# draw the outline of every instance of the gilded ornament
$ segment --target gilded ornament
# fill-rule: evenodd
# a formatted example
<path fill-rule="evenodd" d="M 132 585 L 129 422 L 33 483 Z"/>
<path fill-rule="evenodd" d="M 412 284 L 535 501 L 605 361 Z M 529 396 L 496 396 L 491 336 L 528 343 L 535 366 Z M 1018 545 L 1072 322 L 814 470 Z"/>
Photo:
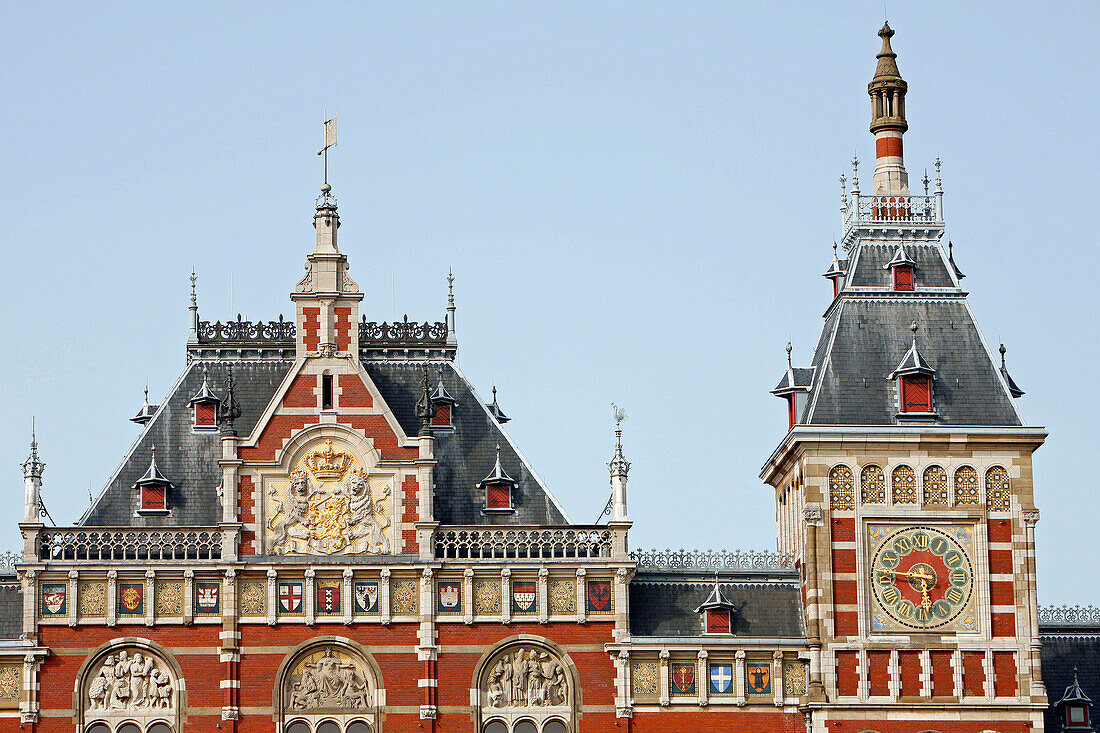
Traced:
<path fill-rule="evenodd" d="M 474 584 L 474 612 L 478 615 L 492 615 L 499 614 L 501 610 L 501 603 L 500 582 L 495 580 L 476 580 Z"/>
<path fill-rule="evenodd" d="M 632 665 L 632 686 L 633 694 L 637 696 L 648 695 L 656 695 L 658 691 L 659 671 L 659 666 L 657 662 L 639 662 Z"/>
<path fill-rule="evenodd" d="M 104 582 L 92 581 L 90 582 L 80 582 L 78 586 L 78 614 L 82 617 L 104 617 L 106 612 L 106 586 Z"/>
<path fill-rule="evenodd" d="M 157 616 L 177 616 L 182 615 L 183 590 L 181 582 L 173 581 L 158 581 L 155 586 L 155 610 Z"/>
<path fill-rule="evenodd" d="M 402 615 L 415 614 L 417 611 L 417 600 L 418 594 L 416 581 L 410 580 L 400 580 L 392 583 L 391 588 L 391 615 Z"/>
<path fill-rule="evenodd" d="M 549 597 L 552 613 L 563 614 L 573 613 L 576 609 L 575 591 L 576 583 L 570 580 L 555 580 L 550 583 L 549 590 Z"/>
<path fill-rule="evenodd" d="M 241 584 L 240 591 L 240 612 L 242 616 L 261 616 L 265 614 L 266 610 L 266 587 L 265 583 L 258 581 L 247 581 Z"/>
<path fill-rule="evenodd" d="M 804 695 L 806 691 L 806 665 L 803 661 L 784 662 L 783 674 L 784 682 L 784 697 L 798 697 Z"/>

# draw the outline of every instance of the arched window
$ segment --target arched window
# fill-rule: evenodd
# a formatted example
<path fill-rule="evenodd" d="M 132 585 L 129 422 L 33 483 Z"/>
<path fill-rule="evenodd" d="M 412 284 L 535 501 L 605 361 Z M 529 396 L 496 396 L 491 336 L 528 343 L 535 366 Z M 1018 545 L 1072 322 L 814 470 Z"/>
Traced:
<path fill-rule="evenodd" d="M 978 478 L 977 470 L 969 466 L 962 466 L 956 470 L 954 479 L 955 497 L 955 505 L 979 505 Z"/>
<path fill-rule="evenodd" d="M 916 483 L 914 470 L 909 465 L 900 465 L 894 468 L 891 479 L 893 502 L 896 504 L 916 504 L 917 499 L 916 492 Z"/>
<path fill-rule="evenodd" d="M 883 471 L 878 465 L 866 465 L 862 470 L 860 483 L 861 491 L 861 503 L 868 504 L 880 504 L 885 503 L 886 497 L 885 479 Z"/>
<path fill-rule="evenodd" d="M 830 507 L 833 510 L 849 511 L 854 509 L 854 483 L 851 469 L 844 465 L 837 465 L 829 473 Z"/>
<path fill-rule="evenodd" d="M 331 639 L 315 639 L 289 656 L 280 669 L 277 706 L 278 713 L 287 724 L 284 730 L 288 733 L 371 733 L 377 728 L 380 675 L 365 653 L 353 643 Z"/>
<path fill-rule="evenodd" d="M 572 729 L 575 712 L 575 671 L 568 658 L 549 645 L 535 640 L 524 640 L 508 644 L 487 655 L 478 666 L 475 682 L 479 695 L 478 709 L 483 722 L 482 733 L 567 733 Z"/>
<path fill-rule="evenodd" d="M 182 691 L 184 687 L 177 668 L 172 659 L 157 648 L 140 644 L 123 644 L 102 649 L 90 658 L 81 670 L 79 715 L 88 733 L 168 733 L 179 730 L 183 705 Z"/>
<path fill-rule="evenodd" d="M 923 476 L 923 490 L 922 495 L 924 505 L 947 505 L 949 502 L 948 479 L 946 471 L 941 466 L 933 465 L 925 470 Z"/>
<path fill-rule="evenodd" d="M 1004 467 L 996 466 L 989 469 L 986 474 L 986 500 L 987 508 L 991 511 L 1008 511 L 1010 507 L 1010 488 L 1008 474 Z"/>

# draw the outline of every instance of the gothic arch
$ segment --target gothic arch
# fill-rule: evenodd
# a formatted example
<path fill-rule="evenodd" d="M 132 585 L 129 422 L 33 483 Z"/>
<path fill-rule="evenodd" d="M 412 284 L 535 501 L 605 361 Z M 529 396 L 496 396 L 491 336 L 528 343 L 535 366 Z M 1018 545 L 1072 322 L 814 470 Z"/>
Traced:
<path fill-rule="evenodd" d="M 277 731 L 285 731 L 292 722 L 301 721 L 312 729 L 327 721 L 335 722 L 341 730 L 357 721 L 366 723 L 373 733 L 381 733 L 384 714 L 385 691 L 381 669 L 370 653 L 357 643 L 343 637 L 329 636 L 312 638 L 300 644 L 283 658 L 275 678 L 272 711 Z"/>
<path fill-rule="evenodd" d="M 74 724 L 84 731 L 96 723 L 104 724 L 113 731 L 130 722 L 143 732 L 152 729 L 159 723 L 167 725 L 173 733 L 182 733 L 187 717 L 187 691 L 183 672 L 172 654 L 152 640 L 136 637 L 119 637 L 104 643 L 85 658 L 76 675 L 73 696 Z"/>
<path fill-rule="evenodd" d="M 564 649 L 545 637 L 524 634 L 510 637 L 499 642 L 482 655 L 475 667 L 471 686 L 476 692 L 475 710 L 477 730 L 523 731 L 530 729 L 520 724 L 529 721 L 536 731 L 576 731 L 579 723 L 582 693 L 578 669 Z M 522 705 L 512 705 L 512 699 L 521 688 L 514 683 L 505 691 L 502 676 L 503 670 L 507 665 L 514 678 L 515 664 L 537 659 L 541 676 L 534 681 L 529 678 Z"/>

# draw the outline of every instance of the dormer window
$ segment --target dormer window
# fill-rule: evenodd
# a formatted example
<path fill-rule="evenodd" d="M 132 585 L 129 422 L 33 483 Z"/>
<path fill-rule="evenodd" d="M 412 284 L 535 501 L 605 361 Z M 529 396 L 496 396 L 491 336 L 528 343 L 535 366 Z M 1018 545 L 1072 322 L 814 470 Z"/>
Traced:
<path fill-rule="evenodd" d="M 935 417 L 933 382 L 935 371 L 918 350 L 916 341 L 917 323 L 913 322 L 910 327 L 913 334 L 911 347 L 903 357 L 901 362 L 888 379 L 897 381 L 898 407 L 898 417 L 902 416 L 931 419 Z"/>
<path fill-rule="evenodd" d="M 487 477 L 478 483 L 478 488 L 484 492 L 484 504 L 483 513 L 488 514 L 514 513 L 514 492 L 518 485 L 516 481 L 509 477 L 502 467 L 500 456 L 500 448 L 499 443 L 496 448 L 496 460 L 493 469 Z"/>
<path fill-rule="evenodd" d="M 847 273 L 848 259 L 841 260 L 837 254 L 837 245 L 834 241 L 833 246 L 834 255 L 828 270 L 823 276 L 832 281 L 834 299 L 838 296 L 840 291 L 844 286 Z"/>
<path fill-rule="evenodd" d="M 780 381 L 771 393 L 786 400 L 787 404 L 788 422 L 789 429 L 793 428 L 801 417 L 807 404 L 810 391 L 812 387 L 815 368 L 794 368 L 791 360 L 792 345 L 788 342 L 787 347 L 788 367 Z"/>
<path fill-rule="evenodd" d="M 716 578 L 712 589 L 706 600 L 696 609 L 696 613 L 702 614 L 704 633 L 709 634 L 731 634 L 734 605 L 726 599 Z"/>
<path fill-rule="evenodd" d="M 1082 689 L 1079 682 L 1077 669 L 1075 666 L 1073 682 L 1066 688 L 1064 695 L 1055 705 L 1062 717 L 1062 731 L 1069 733 L 1092 733 L 1093 729 L 1091 725 L 1091 710 L 1092 702 Z"/>
<path fill-rule="evenodd" d="M 156 461 L 154 445 L 151 452 L 151 458 L 149 468 L 133 486 L 139 493 L 137 515 L 156 515 L 168 513 L 168 495 L 173 485 L 170 480 L 161 473 Z"/>
<path fill-rule="evenodd" d="M 193 411 L 193 428 L 197 431 L 205 431 L 217 429 L 217 411 L 220 400 L 211 390 L 208 383 L 206 365 L 203 369 L 203 382 L 201 388 L 189 401 Z"/>
<path fill-rule="evenodd" d="M 899 245 L 892 259 L 884 268 L 892 270 L 893 291 L 914 291 L 914 270 L 916 262 L 909 257 L 903 247 Z"/>
<path fill-rule="evenodd" d="M 452 420 L 454 408 L 457 404 L 457 400 L 452 397 L 445 387 L 442 365 L 439 369 L 439 378 L 436 389 L 431 396 L 431 400 L 433 411 L 431 422 L 431 428 L 448 428 L 453 426 Z"/>

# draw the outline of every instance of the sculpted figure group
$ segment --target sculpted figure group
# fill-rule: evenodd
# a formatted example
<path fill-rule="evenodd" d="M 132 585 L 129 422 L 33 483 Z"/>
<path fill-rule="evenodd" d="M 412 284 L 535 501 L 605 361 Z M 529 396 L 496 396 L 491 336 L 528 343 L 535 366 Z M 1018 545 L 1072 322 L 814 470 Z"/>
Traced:
<path fill-rule="evenodd" d="M 487 689 L 489 705 L 496 708 L 565 705 L 568 700 L 568 687 L 565 671 L 561 663 L 549 653 L 533 649 L 521 649 L 502 656 L 492 668 L 489 675 Z"/>
<path fill-rule="evenodd" d="M 88 692 L 91 710 L 120 710 L 167 709 L 172 706 L 172 679 L 166 670 L 159 668 L 156 661 L 150 656 L 137 652 L 131 657 L 125 649 L 116 656 L 108 655 L 97 675 L 91 682 Z"/>
<path fill-rule="evenodd" d="M 327 492 L 322 485 L 316 485 L 305 471 L 296 471 L 292 474 L 286 502 L 280 501 L 273 486 L 270 492 L 274 508 L 269 526 L 272 531 L 272 544 L 276 552 L 291 549 L 330 553 L 344 550 L 357 541 L 366 538 L 368 552 L 386 554 L 390 553 L 390 542 L 384 531 L 390 524 L 390 520 L 385 514 L 385 502 L 391 494 L 388 484 L 378 499 L 372 499 L 369 484 L 364 475 L 357 470 L 351 473 L 345 481 Z M 285 547 L 292 539 L 301 542 L 303 547 Z"/>
<path fill-rule="evenodd" d="M 345 661 L 338 657 L 330 650 L 326 651 L 316 662 L 304 664 L 299 681 L 293 682 L 290 697 L 290 708 L 297 710 L 336 709 L 362 709 L 369 706 L 367 685 L 363 676 L 355 664 Z"/>

